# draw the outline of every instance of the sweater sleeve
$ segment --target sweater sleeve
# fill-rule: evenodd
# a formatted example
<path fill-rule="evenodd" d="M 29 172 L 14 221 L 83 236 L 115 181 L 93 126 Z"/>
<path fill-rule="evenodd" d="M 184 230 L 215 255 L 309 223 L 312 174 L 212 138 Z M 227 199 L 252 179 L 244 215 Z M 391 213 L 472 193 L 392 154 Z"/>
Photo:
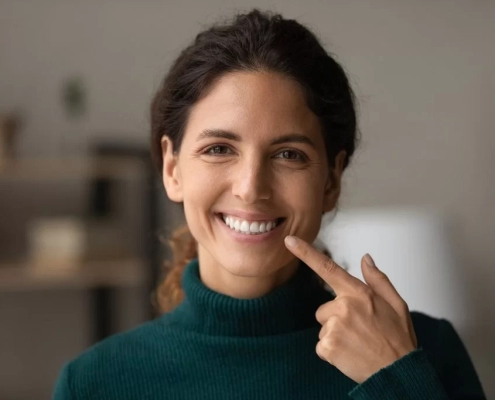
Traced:
<path fill-rule="evenodd" d="M 62 369 L 56 383 L 53 395 L 53 400 L 75 400 L 71 393 L 71 390 L 69 386 L 69 365 L 71 364 L 66 364 Z"/>
<path fill-rule="evenodd" d="M 347 395 L 356 400 L 373 400 L 377 399 L 400 400 L 420 400 L 424 399 L 437 400 L 462 400 L 466 399 L 479 400 L 486 400 L 481 384 L 465 347 L 459 336 L 450 322 L 440 318 L 436 343 L 439 359 L 438 368 L 434 367 L 427 356 L 426 350 L 421 346 L 390 365 L 382 369 L 351 390 Z"/>

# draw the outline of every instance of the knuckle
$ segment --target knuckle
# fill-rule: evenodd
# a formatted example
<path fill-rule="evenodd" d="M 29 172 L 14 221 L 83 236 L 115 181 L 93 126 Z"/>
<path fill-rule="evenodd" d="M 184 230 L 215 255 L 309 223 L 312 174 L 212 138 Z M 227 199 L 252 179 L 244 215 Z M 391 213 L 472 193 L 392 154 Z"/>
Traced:
<path fill-rule="evenodd" d="M 328 320 L 325 325 L 326 325 L 326 331 L 327 333 L 336 331 L 336 328 L 339 322 L 339 317 L 335 315 L 332 315 Z"/>
<path fill-rule="evenodd" d="M 335 316 L 331 316 L 326 323 L 322 325 L 322 327 L 319 332 L 319 339 L 320 341 L 324 339 L 325 338 L 332 337 L 335 333 L 335 328 L 338 318 Z"/>
<path fill-rule="evenodd" d="M 315 316 L 317 321 L 321 324 L 323 325 L 325 321 L 324 318 L 324 311 L 322 307 L 319 307 L 316 312 Z"/>
<path fill-rule="evenodd" d="M 308 253 L 308 249 L 304 247 L 300 246 L 302 247 L 300 250 L 301 255 L 304 257 L 306 257 Z"/>
<path fill-rule="evenodd" d="M 344 298 L 342 298 L 342 300 L 338 305 L 338 307 L 339 315 L 344 318 L 348 317 L 352 312 L 351 311 L 352 305 L 351 307 L 350 301 Z M 336 322 L 335 320 L 334 323 Z"/>
<path fill-rule="evenodd" d="M 320 340 L 324 338 L 324 337 L 328 335 L 329 329 L 328 325 L 326 324 L 324 324 L 320 330 L 319 334 L 319 338 Z"/>
<path fill-rule="evenodd" d="M 317 344 L 315 349 L 316 353 L 319 357 L 321 359 L 325 361 L 326 361 L 322 350 L 322 343 L 320 340 Z"/>
<path fill-rule="evenodd" d="M 343 296 L 332 301 L 333 313 L 328 320 L 332 320 L 331 324 L 333 327 L 337 323 L 340 318 L 346 318 L 352 314 L 352 298 Z"/>
<path fill-rule="evenodd" d="M 320 332 L 323 336 L 319 339 L 321 340 L 324 338 L 333 338 L 338 335 L 339 327 L 339 325 L 341 322 L 339 317 L 333 314 L 323 326 L 322 330 Z"/>
<path fill-rule="evenodd" d="M 326 271 L 326 272 L 330 274 L 334 273 L 334 272 L 336 268 L 336 264 L 330 259 L 324 259 L 326 260 L 322 261 L 322 269 Z"/>
<path fill-rule="evenodd" d="M 321 349 L 325 356 L 327 360 L 330 360 L 335 351 L 339 348 L 339 344 L 338 337 L 337 335 L 327 335 L 320 341 L 321 345 Z"/>
<path fill-rule="evenodd" d="M 331 336 L 326 336 L 322 338 L 320 342 L 321 344 L 322 349 L 327 353 L 331 352 L 332 349 L 334 345 L 333 340 Z"/>

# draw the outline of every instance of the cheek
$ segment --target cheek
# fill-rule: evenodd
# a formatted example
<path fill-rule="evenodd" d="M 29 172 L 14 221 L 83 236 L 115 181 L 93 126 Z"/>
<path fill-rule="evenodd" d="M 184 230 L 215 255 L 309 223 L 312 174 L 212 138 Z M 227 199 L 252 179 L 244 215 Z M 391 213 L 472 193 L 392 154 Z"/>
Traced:
<path fill-rule="evenodd" d="M 292 177 L 286 182 L 280 186 L 284 192 L 284 197 L 289 200 L 289 202 L 293 208 L 294 212 L 308 214 L 320 212 L 323 204 L 324 186 L 320 179 L 310 174 L 300 174 L 302 176 Z"/>
<path fill-rule="evenodd" d="M 323 203 L 324 189 L 323 184 L 320 180 L 310 176 L 305 176 L 304 179 L 293 180 L 292 185 L 286 185 L 286 192 L 284 196 L 291 209 L 294 214 L 293 229 L 297 231 L 304 239 L 313 240 L 316 236 L 320 228 L 323 209 L 322 207 Z"/>
<path fill-rule="evenodd" d="M 202 166 L 198 165 L 197 168 L 182 169 L 183 185 L 183 197 L 184 209 L 187 223 L 190 227 L 193 234 L 200 234 L 200 230 L 204 229 L 204 219 L 209 217 L 209 213 L 211 209 L 216 203 L 222 193 L 224 185 L 222 179 L 223 175 Z"/>
<path fill-rule="evenodd" d="M 212 169 L 199 163 L 195 163 L 186 169 L 183 169 L 182 173 L 183 179 L 182 179 L 185 198 L 186 196 L 191 200 L 204 202 L 204 199 L 210 197 L 219 192 L 219 188 L 223 186 L 222 179 L 225 175 L 220 173 L 218 169 Z"/>

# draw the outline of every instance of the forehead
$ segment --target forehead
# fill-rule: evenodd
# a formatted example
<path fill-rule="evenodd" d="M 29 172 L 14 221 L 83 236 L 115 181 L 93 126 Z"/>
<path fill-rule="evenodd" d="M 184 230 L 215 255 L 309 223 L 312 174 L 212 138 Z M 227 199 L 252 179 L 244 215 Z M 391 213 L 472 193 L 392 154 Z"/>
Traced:
<path fill-rule="evenodd" d="M 220 128 L 232 131 L 243 136 L 247 135 L 251 136 L 270 137 L 291 132 L 303 133 L 312 136 L 319 134 L 319 125 L 318 118 L 307 106 L 303 90 L 298 83 L 280 74 L 269 72 L 231 72 L 218 79 L 212 86 L 207 95 L 198 101 L 192 108 L 185 131 L 198 134 L 205 128 Z"/>

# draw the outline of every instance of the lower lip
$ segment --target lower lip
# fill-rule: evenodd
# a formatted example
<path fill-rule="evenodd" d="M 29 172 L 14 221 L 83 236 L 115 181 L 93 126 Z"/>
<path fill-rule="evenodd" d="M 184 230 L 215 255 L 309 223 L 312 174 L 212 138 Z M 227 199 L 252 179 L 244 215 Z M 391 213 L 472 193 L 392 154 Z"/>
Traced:
<path fill-rule="evenodd" d="M 240 232 L 237 232 L 226 225 L 221 216 L 215 214 L 215 218 L 222 228 L 234 239 L 239 242 L 243 243 L 254 244 L 264 242 L 272 239 L 276 236 L 281 232 L 281 227 L 285 222 L 285 220 L 268 232 L 255 234 L 252 235 L 248 234 L 244 234 Z"/>

